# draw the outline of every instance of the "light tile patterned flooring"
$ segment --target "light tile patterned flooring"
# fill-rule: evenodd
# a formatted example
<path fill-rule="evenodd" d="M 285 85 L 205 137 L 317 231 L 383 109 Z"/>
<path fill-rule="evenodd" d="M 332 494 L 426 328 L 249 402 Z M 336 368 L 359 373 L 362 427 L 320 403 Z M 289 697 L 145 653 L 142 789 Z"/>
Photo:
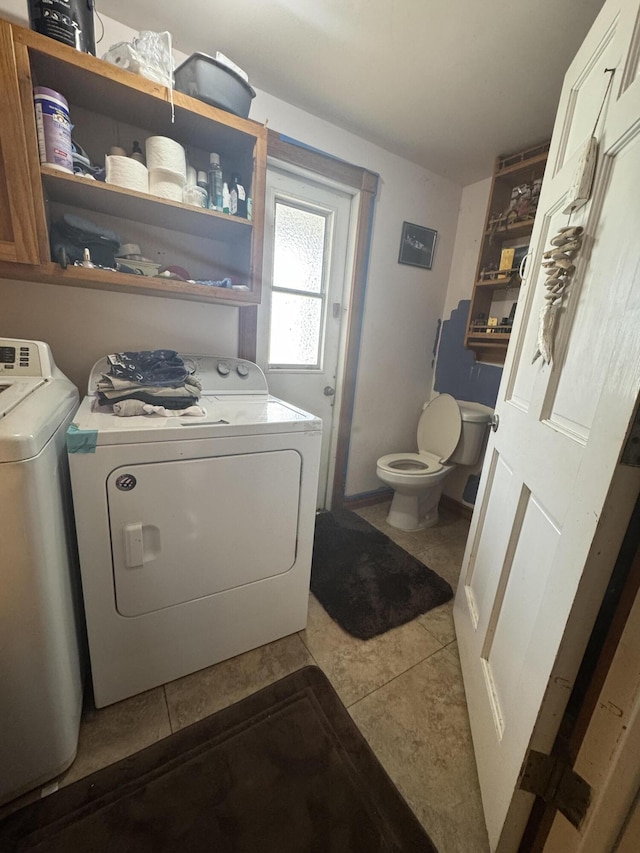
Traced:
<path fill-rule="evenodd" d="M 368 642 L 355 639 L 338 627 L 312 596 L 306 630 L 106 708 L 85 710 L 76 761 L 60 780 L 62 787 L 141 749 L 183 727 L 237 701 L 305 665 L 315 663 L 325 672 L 380 760 L 431 837 L 441 853 L 484 853 L 488 850 L 453 624 L 451 602 Z M 444 510 L 437 528 L 409 533 L 398 531 L 386 524 L 387 503 L 361 509 L 357 512 L 445 578 L 455 590 L 468 530 L 468 522 Z"/>

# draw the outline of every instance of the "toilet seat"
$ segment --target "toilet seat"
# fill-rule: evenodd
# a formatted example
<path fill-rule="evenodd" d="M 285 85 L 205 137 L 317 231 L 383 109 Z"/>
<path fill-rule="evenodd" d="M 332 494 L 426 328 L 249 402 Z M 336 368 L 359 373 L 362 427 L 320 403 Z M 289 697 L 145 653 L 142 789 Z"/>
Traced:
<path fill-rule="evenodd" d="M 417 431 L 418 452 L 405 452 L 388 454 L 378 459 L 376 472 L 379 479 L 394 491 L 386 521 L 392 526 L 407 531 L 418 530 L 433 526 L 438 523 L 438 506 L 446 479 L 461 457 L 457 446 L 461 443 L 462 427 L 462 410 L 452 395 L 442 394 L 424 406 L 419 421 Z"/>
<path fill-rule="evenodd" d="M 425 405 L 418 424 L 417 433 L 418 452 L 404 452 L 388 454 L 379 458 L 377 462 L 378 469 L 398 477 L 421 478 L 427 480 L 433 475 L 437 475 L 451 467 L 444 464 L 454 452 L 458 444 L 462 428 L 461 412 L 457 402 L 451 395 L 441 394 L 429 403 Z"/>
<path fill-rule="evenodd" d="M 460 409 L 456 400 L 450 394 L 441 394 L 426 405 L 419 420 L 417 431 L 417 442 L 419 453 L 436 456 L 439 462 L 446 462 L 453 454 L 458 444 L 462 429 L 462 419 Z"/>
<path fill-rule="evenodd" d="M 424 476 L 438 473 L 445 467 L 441 462 L 438 457 L 431 453 L 424 452 L 418 453 L 407 453 L 402 453 L 388 454 L 380 458 L 377 463 L 378 468 L 392 473 L 410 476 Z"/>

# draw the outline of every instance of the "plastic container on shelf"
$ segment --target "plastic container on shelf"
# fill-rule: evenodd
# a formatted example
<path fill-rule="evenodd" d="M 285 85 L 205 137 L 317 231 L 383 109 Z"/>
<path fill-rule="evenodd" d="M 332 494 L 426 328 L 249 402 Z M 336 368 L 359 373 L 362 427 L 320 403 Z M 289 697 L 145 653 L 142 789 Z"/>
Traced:
<path fill-rule="evenodd" d="M 183 191 L 183 199 L 184 203 L 195 207 L 204 208 L 208 208 L 208 194 L 206 190 L 197 185 L 187 184 Z"/>
<path fill-rule="evenodd" d="M 214 58 L 203 53 L 194 53 L 188 59 L 175 69 L 174 76 L 176 90 L 244 118 L 248 117 L 252 100 L 255 96 L 255 91 L 240 75 Z"/>
<path fill-rule="evenodd" d="M 50 166 L 61 171 L 73 174 L 73 165 L 71 127 L 68 102 L 62 94 L 47 87 L 34 87 L 34 101 L 39 155 L 41 164 Z"/>

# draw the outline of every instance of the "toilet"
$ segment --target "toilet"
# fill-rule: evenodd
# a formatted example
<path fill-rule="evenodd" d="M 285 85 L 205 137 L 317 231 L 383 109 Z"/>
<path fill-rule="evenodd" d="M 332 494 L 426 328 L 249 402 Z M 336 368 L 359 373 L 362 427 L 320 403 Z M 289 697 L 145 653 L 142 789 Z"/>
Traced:
<path fill-rule="evenodd" d="M 434 526 L 438 521 L 438 506 L 446 476 L 458 465 L 473 465 L 478 461 L 491 415 L 491 409 L 479 404 L 458 402 L 450 394 L 441 394 L 425 405 L 418 424 L 417 435 L 418 452 L 391 453 L 377 460 L 377 475 L 381 481 L 395 490 L 387 521 L 391 526 L 404 530 L 416 530 Z"/>

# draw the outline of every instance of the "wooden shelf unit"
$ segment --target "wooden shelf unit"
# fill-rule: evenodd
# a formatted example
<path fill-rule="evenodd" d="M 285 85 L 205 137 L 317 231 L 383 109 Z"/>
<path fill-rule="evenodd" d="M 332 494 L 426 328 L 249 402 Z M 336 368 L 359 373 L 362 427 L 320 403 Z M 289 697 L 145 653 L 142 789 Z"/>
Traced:
<path fill-rule="evenodd" d="M 520 283 L 518 267 L 498 272 L 502 250 L 506 248 L 517 248 L 521 254 L 526 251 L 535 219 L 535 211 L 509 212 L 514 188 L 526 185 L 540 187 L 548 155 L 549 143 L 545 142 L 523 151 L 497 158 L 492 181 L 465 338 L 465 347 L 474 351 L 477 359 L 503 365 L 510 336 L 510 325 L 502 321 L 510 314 L 511 308 L 518 298 Z M 490 324 L 490 318 L 496 319 L 498 323 Z"/>
<path fill-rule="evenodd" d="M 267 136 L 266 127 L 210 106 L 176 91 L 172 116 L 171 91 L 158 84 L 38 34 L 0 19 L 0 108 L 4 117 L 0 127 L 0 277 L 134 292 L 234 305 L 256 304 L 260 302 Z M 185 147 L 189 161 L 198 169 L 207 169 L 210 151 L 220 153 L 224 176 L 239 172 L 253 206 L 251 221 L 110 185 L 40 165 L 33 105 L 33 86 L 43 85 L 61 92 L 69 102 L 75 137 L 95 163 L 101 164 L 112 145 L 129 147 L 134 137 L 142 144 L 151 135 L 169 136 Z M 51 224 L 65 212 L 73 212 L 117 232 L 122 243 L 138 243 L 143 254 L 166 266 L 181 266 L 198 280 L 231 279 L 248 290 L 234 290 L 157 277 L 134 276 L 109 270 L 69 267 L 65 270 L 52 263 L 48 236 Z"/>

